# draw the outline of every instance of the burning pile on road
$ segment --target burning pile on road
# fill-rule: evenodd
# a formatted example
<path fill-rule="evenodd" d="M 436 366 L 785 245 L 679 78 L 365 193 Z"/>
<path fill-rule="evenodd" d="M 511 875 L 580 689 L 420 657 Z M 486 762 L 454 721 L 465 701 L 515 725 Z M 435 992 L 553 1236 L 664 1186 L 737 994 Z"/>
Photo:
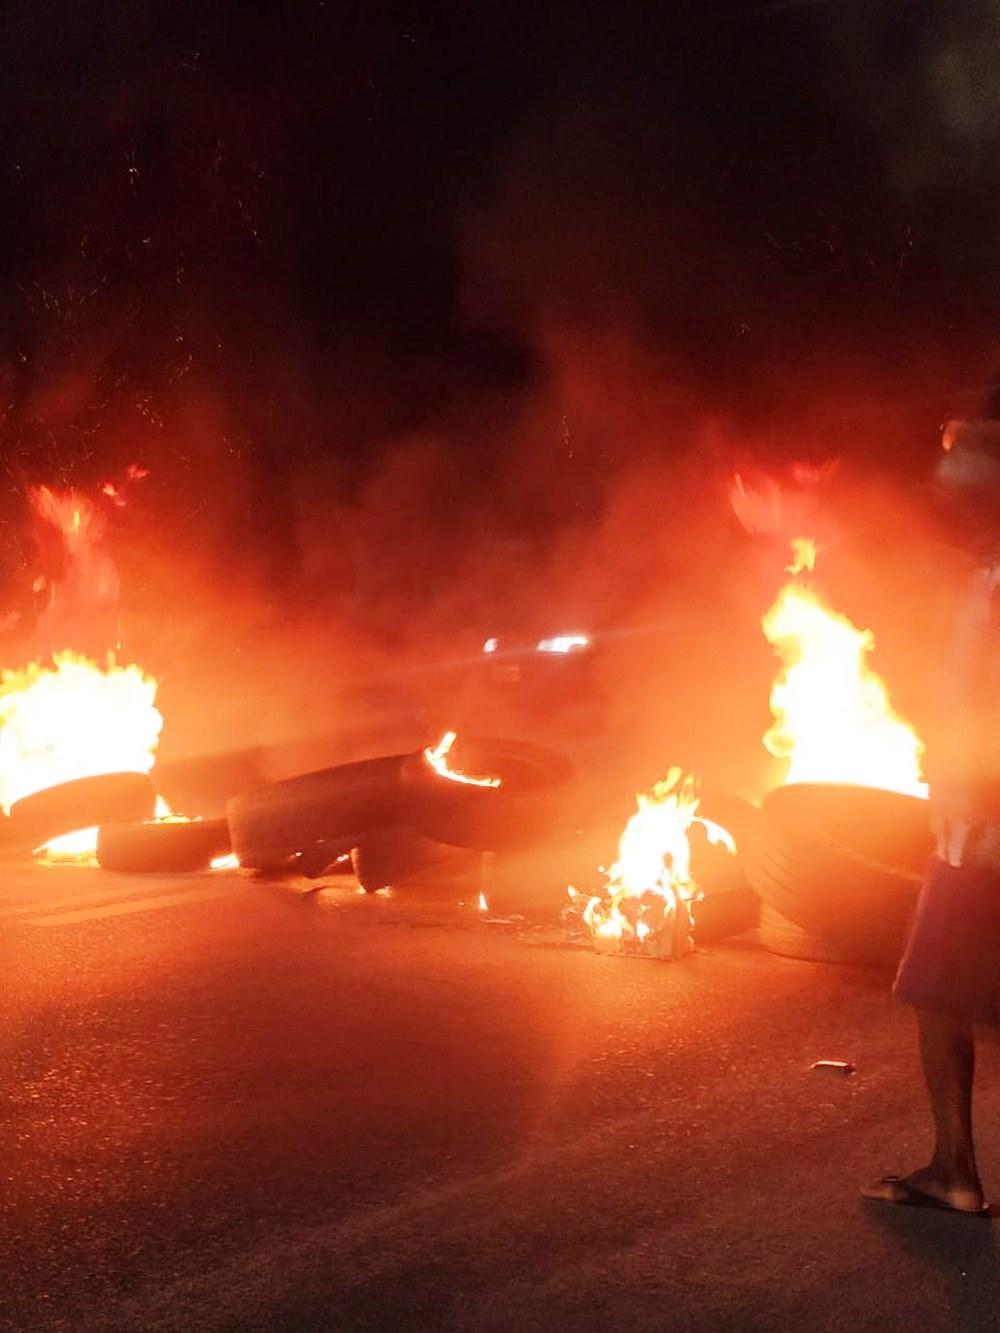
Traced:
<path fill-rule="evenodd" d="M 0 673 L 0 853 L 92 860 L 121 871 L 194 870 L 241 864 L 249 869 L 314 874 L 349 864 L 366 890 L 431 879 L 465 884 L 483 909 L 478 877 L 484 853 L 503 855 L 565 831 L 570 765 L 542 748 L 511 741 L 460 741 L 452 730 L 421 752 L 368 760 L 253 788 L 229 800 L 226 819 L 202 820 L 172 815 L 150 780 L 163 720 L 156 706 L 157 681 L 135 662 L 122 664 L 112 649 L 99 661 L 64 646 L 50 658 Z M 794 541 L 788 580 L 761 624 L 782 662 L 770 698 L 774 720 L 764 744 L 785 765 L 782 790 L 865 787 L 910 798 L 925 797 L 919 737 L 891 706 L 886 686 L 867 663 L 874 639 L 828 606 L 810 580 L 817 549 L 803 537 Z M 599 892 L 570 890 L 575 913 L 600 949 L 674 960 L 690 952 L 703 892 L 692 869 L 692 832 L 734 858 L 745 850 L 726 827 L 703 814 L 697 779 L 675 767 L 648 793 L 639 795 Z M 63 542 L 62 579 L 45 589 L 50 602 L 38 625 L 50 641 L 87 620 L 88 597 L 100 611 L 93 623 L 117 617 L 117 573 L 103 546 L 104 518 L 89 497 L 40 489 L 33 498 L 36 515 Z M 754 887 L 797 911 L 793 889 L 775 885 L 787 864 L 806 877 L 787 839 L 758 863 Z M 798 803 L 796 845 L 820 846 L 808 822 L 816 802 Z M 566 653 L 586 640 L 579 635 L 541 641 L 539 651 Z M 124 486 L 103 486 L 104 503 L 125 504 Z M 840 826 L 822 845 L 844 847 Z M 134 468 L 128 483 L 146 475 Z"/>
<path fill-rule="evenodd" d="M 774 835 L 775 809 L 789 802 L 764 801 L 770 840 L 762 853 L 760 837 L 753 837 L 751 880 L 766 899 L 811 925 L 821 920 L 825 933 L 848 935 L 851 927 L 833 892 L 833 875 L 821 885 L 815 883 L 816 867 L 846 866 L 862 896 L 854 917 L 865 924 L 859 933 L 873 936 L 872 909 L 863 912 L 865 893 L 888 920 L 888 951 L 883 941 L 874 952 L 885 955 L 897 942 L 900 904 L 912 902 L 915 866 L 926 849 L 926 814 L 918 804 L 928 793 L 920 768 L 923 746 L 914 729 L 893 710 L 885 683 L 868 665 L 874 637 L 828 606 L 812 582 L 817 550 L 811 539 L 793 539 L 789 577 L 761 624 L 782 662 L 769 697 L 774 722 L 763 739 L 767 750 L 784 765 L 779 790 L 797 793 L 795 829 L 780 839 Z M 584 897 L 583 918 L 597 947 L 676 959 L 689 951 L 700 891 L 691 874 L 690 831 L 699 824 L 711 840 L 736 854 L 736 843 L 728 831 L 699 814 L 696 780 L 673 768 L 665 781 L 638 799 L 638 808 L 625 829 L 603 893 Z M 876 808 L 893 820 L 897 838 L 877 827 Z M 853 799 L 854 789 L 873 789 L 870 798 Z M 851 887 L 839 890 L 843 902 L 855 902 Z M 816 902 L 800 904 L 809 884 Z M 887 802 L 891 792 L 914 803 Z M 569 895 L 578 909 L 581 897 L 573 887 Z M 871 810 L 869 821 L 854 812 Z"/>
<path fill-rule="evenodd" d="M 736 845 L 728 830 L 698 814 L 699 799 L 694 778 L 675 767 L 650 793 L 637 795 L 637 809 L 620 837 L 617 859 L 607 873 L 607 897 L 590 896 L 582 915 L 599 947 L 640 951 L 650 956 L 677 959 L 692 950 L 693 905 L 700 893 L 691 873 L 690 831 L 696 824 L 704 830 L 710 842 L 735 853 Z"/>
<path fill-rule="evenodd" d="M 4 669 L 0 675 L 0 851 L 8 856 L 40 855 L 43 860 L 91 864 L 99 853 L 99 826 L 116 825 L 120 844 L 124 825 L 132 826 L 131 841 L 146 845 L 164 824 L 200 823 L 172 813 L 150 779 L 163 722 L 156 705 L 158 682 L 136 662 L 120 664 L 115 650 L 108 647 L 101 662 L 67 646 L 20 669 Z M 39 487 L 30 494 L 32 508 L 48 545 L 57 544 L 59 576 L 50 582 L 40 575 L 34 586 L 48 601 L 33 631 L 34 639 L 88 639 L 117 625 L 119 584 L 115 565 L 105 545 L 105 521 L 96 501 L 78 492 Z M 143 468 L 131 467 L 121 483 L 106 482 L 98 489 L 116 509 L 125 506 L 127 485 L 146 477 Z M 227 851 L 221 829 L 196 831 L 215 857 Z M 173 868 L 175 858 L 161 855 L 147 869 Z M 184 869 L 190 865 L 190 855 L 181 858 Z M 192 840 L 192 832 L 172 836 Z"/>

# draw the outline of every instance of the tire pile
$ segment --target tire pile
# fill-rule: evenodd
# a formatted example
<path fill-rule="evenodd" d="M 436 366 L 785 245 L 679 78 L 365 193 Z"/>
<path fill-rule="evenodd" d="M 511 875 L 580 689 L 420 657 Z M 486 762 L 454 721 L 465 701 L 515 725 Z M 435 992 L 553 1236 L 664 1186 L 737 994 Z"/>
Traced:
<path fill-rule="evenodd" d="M 214 859 L 235 851 L 242 867 L 271 874 L 293 873 L 317 876 L 334 867 L 351 867 L 365 890 L 428 881 L 478 882 L 484 854 L 529 846 L 568 818 L 572 766 L 554 753 L 525 743 L 488 739 L 461 741 L 450 759 L 460 773 L 496 775 L 499 787 L 485 787 L 441 777 L 421 752 L 375 758 L 252 787 L 227 801 L 225 819 L 155 818 L 157 788 L 148 774 L 127 772 L 88 777 L 48 788 L 17 801 L 0 821 L 0 855 L 7 859 L 25 858 L 57 837 L 97 826 L 97 859 L 100 867 L 122 873 L 190 873 L 208 869 Z"/>
<path fill-rule="evenodd" d="M 316 876 L 347 857 L 361 886 L 369 892 L 389 886 L 447 879 L 467 884 L 478 882 L 484 853 L 504 853 L 530 846 L 565 826 L 572 812 L 573 767 L 558 754 L 526 743 L 492 739 L 460 740 L 449 758 L 456 772 L 500 778 L 500 786 L 480 786 L 443 777 L 430 766 L 423 752 L 372 759 L 257 787 L 229 801 L 226 811 L 233 849 L 244 867 L 271 873 L 293 870 Z"/>
<path fill-rule="evenodd" d="M 231 851 L 228 825 L 224 819 L 175 820 L 155 818 L 157 789 L 149 774 L 122 771 L 78 779 L 46 788 L 15 802 L 0 825 L 0 852 L 6 860 L 25 858 L 54 839 L 89 828 L 98 827 L 97 860 L 102 868 L 128 873 L 190 873 L 207 869 L 214 859 Z"/>
<path fill-rule="evenodd" d="M 447 884 L 469 891 L 483 887 L 484 866 L 498 884 L 541 879 L 552 894 L 589 873 L 612 853 L 627 816 L 620 804 L 593 809 L 582 807 L 571 764 L 555 753 L 526 743 L 494 739 L 460 739 L 449 758 L 453 773 L 499 777 L 497 787 L 450 779 L 434 769 L 423 752 L 380 757 L 254 786 L 228 800 L 224 819 L 155 819 L 157 788 L 146 773 L 113 773 L 62 784 L 24 797 L 0 821 L 0 853 L 7 859 L 23 857 L 63 834 L 98 826 L 98 865 L 120 873 L 196 873 L 232 851 L 244 868 L 268 874 L 322 875 L 332 870 L 351 871 L 368 893 L 392 885 Z M 724 793 L 703 793 L 700 812 L 729 830 L 737 842 L 736 858 L 706 844 L 692 846 L 693 875 L 706 894 L 696 909 L 696 939 L 705 941 L 758 928 L 759 941 L 776 954 L 819 961 L 894 964 L 900 954 L 932 842 L 926 801 L 865 787 L 802 784 L 777 788 L 759 809 Z"/>

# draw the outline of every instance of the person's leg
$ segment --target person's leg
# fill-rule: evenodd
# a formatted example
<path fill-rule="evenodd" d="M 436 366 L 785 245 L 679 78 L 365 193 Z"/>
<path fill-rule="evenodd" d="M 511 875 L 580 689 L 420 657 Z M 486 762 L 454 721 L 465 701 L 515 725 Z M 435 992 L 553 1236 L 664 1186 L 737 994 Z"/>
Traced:
<path fill-rule="evenodd" d="M 972 1096 L 975 1061 L 975 1050 L 972 1026 L 962 1020 L 927 1009 L 918 1009 L 919 1044 L 923 1072 L 928 1091 L 935 1128 L 934 1152 L 929 1165 L 901 1178 L 886 1178 L 863 1190 L 866 1197 L 901 1203 L 914 1202 L 914 1190 L 962 1211 L 977 1211 L 983 1208 L 983 1194 L 975 1158 L 972 1130 Z"/>
<path fill-rule="evenodd" d="M 923 1071 L 929 1094 L 935 1129 L 934 1153 L 928 1171 L 947 1199 L 957 1206 L 979 1207 L 984 1200 L 975 1158 L 972 1128 L 972 1097 L 975 1062 L 975 1047 L 971 1025 L 961 1020 L 928 1010 L 918 1010 L 920 1049 Z"/>

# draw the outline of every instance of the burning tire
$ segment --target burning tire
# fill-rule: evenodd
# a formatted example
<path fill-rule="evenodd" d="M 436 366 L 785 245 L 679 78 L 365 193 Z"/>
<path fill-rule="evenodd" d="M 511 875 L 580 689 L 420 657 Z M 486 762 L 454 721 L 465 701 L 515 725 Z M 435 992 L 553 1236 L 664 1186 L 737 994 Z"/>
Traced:
<path fill-rule="evenodd" d="M 57 837 L 83 829 L 114 822 L 131 822 L 151 819 L 155 811 L 156 790 L 148 774 L 127 772 L 106 774 L 79 779 L 47 788 L 23 798 L 12 805 L 6 829 L 6 845 L 20 850 L 37 848 Z"/>
<path fill-rule="evenodd" d="M 804 784 L 776 790 L 766 800 L 761 818 L 748 841 L 745 858 L 750 883 L 767 906 L 796 927 L 836 947 L 838 961 L 893 963 L 899 959 L 926 861 L 932 847 L 927 804 L 916 798 L 865 788 Z M 769 918 L 767 937 L 776 941 L 778 924 Z"/>
<path fill-rule="evenodd" d="M 98 863 L 105 869 L 125 873 L 193 873 L 207 869 L 214 858 L 224 855 L 231 850 L 228 826 L 224 819 L 183 822 L 155 821 L 140 823 L 102 825 L 99 831 L 97 850 Z"/>
<path fill-rule="evenodd" d="M 482 851 L 502 852 L 528 846 L 571 824 L 572 810 L 568 797 L 573 768 L 567 759 L 542 747 L 509 740 L 459 738 L 448 762 L 456 776 L 445 775 L 431 765 L 423 754 L 407 764 L 404 775 L 407 821 L 430 841 Z M 499 781 L 497 785 L 480 785 L 485 778 Z M 483 779 L 470 781 L 463 775 L 483 775 Z"/>
<path fill-rule="evenodd" d="M 339 854 L 348 852 L 371 830 L 400 823 L 403 766 L 415 756 L 392 756 L 339 766 L 258 787 L 227 802 L 227 819 L 233 850 L 245 868 L 274 871 L 288 868 L 292 858 L 323 845 L 330 865 Z"/>
<path fill-rule="evenodd" d="M 433 842 L 409 830 L 397 829 L 372 834 L 361 841 L 351 854 L 352 867 L 359 883 L 366 892 L 374 892 L 385 887 L 421 884 L 460 883 L 471 891 L 479 891 L 482 871 L 482 853 Z"/>

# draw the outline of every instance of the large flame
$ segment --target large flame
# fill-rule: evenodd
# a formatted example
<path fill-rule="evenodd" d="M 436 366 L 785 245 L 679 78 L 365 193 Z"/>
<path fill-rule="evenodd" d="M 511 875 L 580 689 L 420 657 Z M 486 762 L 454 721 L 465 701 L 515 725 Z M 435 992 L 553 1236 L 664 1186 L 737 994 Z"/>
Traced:
<path fill-rule="evenodd" d="M 617 860 L 607 873 L 607 896 L 590 898 L 582 915 L 596 941 L 621 948 L 634 944 L 658 956 L 675 957 L 689 951 L 692 920 L 690 904 L 698 897 L 698 887 L 692 877 L 689 833 L 694 825 L 701 825 L 710 841 L 735 852 L 735 843 L 727 830 L 698 814 L 699 800 L 695 779 L 676 767 L 647 794 L 637 795 L 637 808 L 620 837 Z"/>
<path fill-rule="evenodd" d="M 115 771 L 150 771 L 163 720 L 155 705 L 157 682 L 136 664 L 120 665 L 111 651 L 103 664 L 67 647 L 46 660 L 33 660 L 25 668 L 0 670 L 0 805 L 7 811 L 19 799 L 56 784 Z M 33 633 L 38 641 L 82 645 L 80 641 L 101 640 L 116 626 L 119 583 L 116 567 L 105 542 L 106 518 L 88 494 L 38 487 L 29 493 L 33 509 L 48 529 L 54 529 L 61 543 L 62 560 L 43 615 Z M 77 859 L 94 851 L 97 830 L 82 830 L 50 842 L 44 851 L 51 857 Z M 146 471 L 134 465 L 120 484 L 107 483 L 100 489 L 117 506 L 124 504 L 124 485 L 142 478 Z"/>
<path fill-rule="evenodd" d="M 895 713 L 885 684 L 866 661 L 874 646 L 874 636 L 827 606 L 817 590 L 797 576 L 812 568 L 816 550 L 802 538 L 793 543 L 792 577 L 762 621 L 764 633 L 783 661 L 769 701 L 775 720 L 764 740 L 771 754 L 787 762 L 786 782 L 842 783 L 881 788 L 926 797 L 928 785 L 922 780 L 920 764 L 923 746 L 914 729 Z"/>
<path fill-rule="evenodd" d="M 163 720 L 155 705 L 157 682 L 136 665 L 119 666 L 111 653 L 103 667 L 68 650 L 56 654 L 49 666 L 35 661 L 22 670 L 0 671 L 0 803 L 7 811 L 15 801 L 40 789 L 74 779 L 116 771 L 150 771 Z"/>

